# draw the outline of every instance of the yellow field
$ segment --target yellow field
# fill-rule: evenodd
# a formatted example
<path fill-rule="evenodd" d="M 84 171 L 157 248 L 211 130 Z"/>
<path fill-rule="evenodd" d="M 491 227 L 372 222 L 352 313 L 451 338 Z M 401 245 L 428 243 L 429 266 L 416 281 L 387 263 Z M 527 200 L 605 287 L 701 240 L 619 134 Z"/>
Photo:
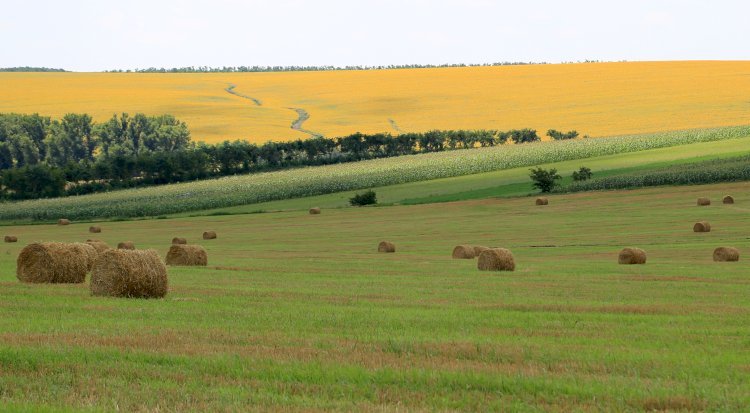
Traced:
<path fill-rule="evenodd" d="M 290 108 L 302 108 L 311 115 L 303 128 L 331 137 L 357 132 L 412 132 L 434 129 L 535 128 L 542 134 L 551 128 L 562 130 L 576 129 L 582 134 L 597 136 L 746 124 L 750 124 L 750 61 L 734 62 L 695 61 L 691 62 L 643 62 L 361 71 L 264 73 L 173 74 L 79 73 L 0 73 L 0 112 L 38 113 L 58 117 L 68 112 L 87 112 L 100 122 L 119 112 L 143 112 L 150 115 L 170 113 L 187 122 L 195 139 L 210 142 L 239 138 L 257 142 L 303 138 L 309 135 L 289 128 L 298 115 Z M 262 101 L 260 107 L 249 99 L 228 93 L 225 88 L 236 84 L 235 92 Z"/>

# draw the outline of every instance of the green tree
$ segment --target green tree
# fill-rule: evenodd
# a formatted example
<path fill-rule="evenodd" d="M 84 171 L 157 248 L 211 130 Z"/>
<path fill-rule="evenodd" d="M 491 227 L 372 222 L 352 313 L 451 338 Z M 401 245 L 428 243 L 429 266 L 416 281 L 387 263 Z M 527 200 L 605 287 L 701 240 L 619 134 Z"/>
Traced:
<path fill-rule="evenodd" d="M 574 171 L 572 175 L 574 181 L 584 181 L 589 179 L 593 176 L 591 169 L 584 166 L 583 166 L 581 167 L 580 167 L 579 171 Z"/>
<path fill-rule="evenodd" d="M 533 187 L 537 188 L 542 192 L 549 192 L 557 185 L 556 181 L 561 179 L 562 177 L 558 174 L 556 169 L 545 170 L 540 167 L 534 169 L 530 169 L 531 172 L 530 177 L 533 182 Z"/>

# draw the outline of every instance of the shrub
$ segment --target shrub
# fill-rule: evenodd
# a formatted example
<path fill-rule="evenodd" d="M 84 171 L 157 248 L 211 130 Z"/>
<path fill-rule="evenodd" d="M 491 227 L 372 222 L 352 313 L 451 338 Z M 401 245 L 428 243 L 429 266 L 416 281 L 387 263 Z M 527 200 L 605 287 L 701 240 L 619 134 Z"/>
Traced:
<path fill-rule="evenodd" d="M 561 132 L 553 129 L 549 129 L 547 132 L 547 136 L 551 137 L 554 140 L 562 140 L 573 139 L 579 136 L 578 132 L 574 130 L 572 130 L 566 133 Z"/>
<path fill-rule="evenodd" d="M 590 179 L 593 175 L 590 168 L 584 167 L 580 167 L 579 171 L 574 171 L 572 175 L 574 181 L 584 181 Z"/>
<path fill-rule="evenodd" d="M 530 177 L 534 182 L 532 187 L 538 188 L 542 192 L 549 192 L 557 185 L 556 181 L 561 179 L 562 177 L 558 174 L 556 169 L 545 170 L 540 167 L 535 168 L 537 169 L 530 169 L 531 172 Z"/>
<path fill-rule="evenodd" d="M 351 206 L 360 206 L 377 204 L 376 193 L 371 190 L 368 191 L 361 194 L 357 194 L 349 200 Z"/>

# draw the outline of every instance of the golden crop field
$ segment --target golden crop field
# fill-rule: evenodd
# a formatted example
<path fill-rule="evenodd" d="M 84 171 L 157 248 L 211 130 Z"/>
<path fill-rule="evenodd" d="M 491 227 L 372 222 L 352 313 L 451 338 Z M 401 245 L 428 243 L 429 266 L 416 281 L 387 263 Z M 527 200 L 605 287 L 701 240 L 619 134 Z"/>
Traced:
<path fill-rule="evenodd" d="M 582 134 L 601 136 L 735 125 L 750 124 L 750 61 L 690 61 L 686 62 L 629 62 L 456 68 L 315 72 L 175 74 L 115 73 L 0 73 L 0 112 L 38 113 L 58 117 L 68 112 L 87 112 L 100 122 L 119 112 L 143 112 L 150 115 L 169 113 L 187 122 L 195 140 L 210 142 L 239 139 L 257 142 L 303 138 L 310 135 L 290 128 L 297 115 L 294 109 L 303 109 L 311 116 L 303 125 L 304 129 L 328 136 L 339 136 L 355 132 L 417 132 L 432 129 L 506 129 L 531 127 L 543 134 L 548 129 L 577 130 Z"/>

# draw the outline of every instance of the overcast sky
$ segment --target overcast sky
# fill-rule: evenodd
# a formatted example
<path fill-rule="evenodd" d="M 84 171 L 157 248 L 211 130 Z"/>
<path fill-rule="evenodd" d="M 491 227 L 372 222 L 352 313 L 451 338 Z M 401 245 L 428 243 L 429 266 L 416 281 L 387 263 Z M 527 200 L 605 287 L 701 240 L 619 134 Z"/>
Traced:
<path fill-rule="evenodd" d="M 510 61 L 557 62 L 589 60 L 684 60 L 703 59 L 750 60 L 750 1 L 646 0 L 615 1 L 553 0 L 385 0 L 373 1 L 343 0 L 123 0 L 3 0 L 0 9 L 0 67 L 21 66 L 59 67 L 79 71 L 156 67 L 267 65 L 360 65 L 474 63 Z"/>

